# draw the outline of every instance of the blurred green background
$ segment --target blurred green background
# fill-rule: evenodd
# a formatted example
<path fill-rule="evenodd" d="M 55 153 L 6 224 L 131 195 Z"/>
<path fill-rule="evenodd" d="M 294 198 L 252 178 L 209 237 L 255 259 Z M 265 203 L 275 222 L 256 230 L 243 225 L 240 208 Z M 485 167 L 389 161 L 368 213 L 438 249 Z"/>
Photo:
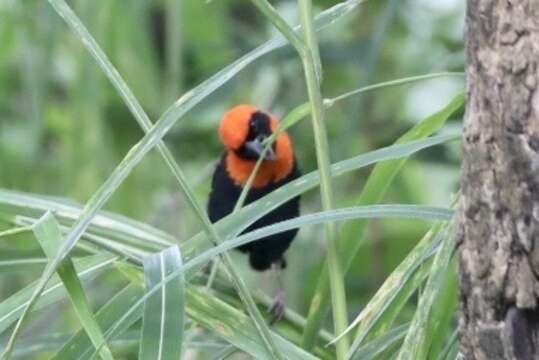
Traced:
<path fill-rule="evenodd" d="M 45 0 L 0 0 L 0 188 L 64 197 L 84 204 L 143 133 L 98 66 Z M 277 33 L 249 1 L 241 0 L 90 0 L 69 1 L 136 95 L 154 122 L 180 95 Z M 464 3 L 456 0 L 368 1 L 345 19 L 319 33 L 324 74 L 323 93 L 327 98 L 376 82 L 441 71 L 462 71 L 464 62 L 462 38 Z M 200 202 L 205 204 L 209 189 L 211 172 L 222 150 L 216 131 L 222 113 L 237 103 L 252 103 L 281 117 L 307 99 L 301 63 L 290 46 L 259 59 L 194 109 L 164 138 L 196 190 Z M 463 79 L 453 77 L 437 79 L 358 95 L 334 106 L 327 115 L 332 162 L 390 144 L 408 128 L 443 106 L 463 88 Z M 154 225 L 182 241 L 201 230 L 159 155 L 153 150 L 108 202 L 107 209 Z M 372 221 L 363 248 L 347 278 L 347 298 L 354 315 L 428 228 L 426 223 L 408 220 Z M 458 189 L 459 144 L 430 149 L 409 161 L 394 183 L 383 202 L 448 206 L 451 193 Z M 289 265 L 284 276 L 290 307 L 305 315 L 325 252 L 324 233 L 320 227 L 303 228 L 287 254 Z M 306 172 L 317 168 L 310 122 L 304 121 L 291 130 L 300 166 Z M 338 206 L 350 205 L 361 190 L 370 169 L 334 180 Z M 0 273 L 0 299 L 37 277 L 39 271 L 16 273 Z M 253 287 L 259 287 L 260 277 L 267 279 L 262 286 L 271 295 L 274 289 L 270 277 L 249 271 L 245 256 L 234 255 Z M 299 22 L 295 1 L 271 1 L 291 23 Z M 318 191 L 311 191 L 302 200 L 302 214 L 320 210 Z M 89 290 L 92 303 L 101 304 L 108 292 L 93 293 Z M 337 1 L 313 1 L 317 11 L 334 5 Z M 15 246 L 18 251 L 37 246 L 28 240 Z M 460 119 L 455 119 L 445 128 L 460 128 Z M 56 326 L 66 326 L 69 320 L 56 318 Z M 0 242 L 0 249 L 14 247 Z"/>

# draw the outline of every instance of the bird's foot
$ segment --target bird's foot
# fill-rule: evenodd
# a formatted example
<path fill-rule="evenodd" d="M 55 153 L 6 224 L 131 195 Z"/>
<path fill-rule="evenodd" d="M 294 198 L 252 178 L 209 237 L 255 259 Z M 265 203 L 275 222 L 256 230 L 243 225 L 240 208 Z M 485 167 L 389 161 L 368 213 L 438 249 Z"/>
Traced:
<path fill-rule="evenodd" d="M 274 300 L 271 307 L 270 306 L 269 312 L 271 313 L 272 317 L 270 321 L 270 324 L 274 324 L 275 322 L 280 321 L 283 317 L 285 313 L 286 309 L 286 299 L 285 292 L 283 291 L 279 291 Z"/>

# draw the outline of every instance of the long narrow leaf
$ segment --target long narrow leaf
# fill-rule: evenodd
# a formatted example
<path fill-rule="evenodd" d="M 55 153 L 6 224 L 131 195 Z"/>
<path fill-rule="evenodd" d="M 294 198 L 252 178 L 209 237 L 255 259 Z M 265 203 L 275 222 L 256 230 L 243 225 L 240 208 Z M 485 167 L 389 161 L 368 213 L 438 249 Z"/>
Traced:
<path fill-rule="evenodd" d="M 105 304 L 97 313 L 97 322 L 106 334 L 110 328 L 124 313 L 126 308 L 130 308 L 134 304 L 143 296 L 144 292 L 142 284 L 133 283 L 128 285 L 120 291 Z M 69 360 L 73 359 L 84 360 L 90 360 L 95 349 L 87 335 L 82 331 L 80 331 L 72 337 L 53 358 L 55 360 Z M 143 305 L 141 302 L 131 318 L 124 322 L 124 327 L 119 328 L 117 332 L 111 334 L 109 338 L 113 339 L 128 329 L 137 320 L 142 316 Z"/>
<path fill-rule="evenodd" d="M 27 304 L 38 282 L 34 282 L 9 297 L 0 303 L 0 333 L 4 332 L 11 325 L 20 317 L 22 312 Z M 79 260 L 75 260 L 75 267 L 79 278 L 85 280 L 89 280 L 94 278 L 113 264 L 116 258 L 112 256 L 104 254 L 100 254 L 91 257 L 87 257 Z M 61 280 L 55 277 L 50 281 L 36 305 L 36 310 L 50 305 L 66 297 L 65 289 L 62 285 Z"/>
<path fill-rule="evenodd" d="M 354 360 L 371 360 L 378 359 L 380 355 L 395 345 L 399 341 L 403 339 L 407 333 L 410 324 L 404 324 L 396 327 L 382 336 L 368 343 L 357 349 L 357 350 L 352 358 Z"/>
<path fill-rule="evenodd" d="M 183 338 L 184 318 L 184 286 L 183 275 L 181 274 L 161 288 L 147 299 L 144 305 L 143 325 L 139 359 L 146 360 L 179 359 L 181 355 Z M 167 275 L 181 267 L 182 261 L 178 247 L 173 246 L 157 254 L 151 255 L 144 259 L 144 269 L 147 291 L 151 290 L 164 279 Z"/>
<path fill-rule="evenodd" d="M 440 72 L 402 78 L 370 85 L 353 90 L 332 98 L 328 98 L 324 99 L 324 105 L 325 109 L 329 109 L 337 103 L 350 97 L 360 94 L 376 90 L 392 87 L 404 85 L 421 81 L 444 77 L 460 77 L 465 74 L 461 72 Z M 308 102 L 297 106 L 293 109 L 281 120 L 277 129 L 271 136 L 264 140 L 264 144 L 268 145 L 274 142 L 279 135 L 305 118 L 309 115 L 311 111 L 310 105 Z"/>
<path fill-rule="evenodd" d="M 456 268 L 456 259 L 453 258 L 447 272 L 447 276 L 442 280 L 443 284 L 434 304 L 426 326 L 429 346 L 429 358 L 434 357 L 435 355 L 444 353 L 444 348 L 447 348 L 453 341 L 452 336 L 457 330 L 456 322 L 456 317 L 458 306 L 458 274 Z"/>
<path fill-rule="evenodd" d="M 242 312 L 230 306 L 201 287 L 190 285 L 186 287 L 186 314 L 197 323 L 213 331 L 222 338 L 258 359 L 273 359 L 269 356 L 259 336 L 252 320 Z M 107 339 L 118 335 L 137 319 L 137 315 L 141 317 L 143 304 L 148 297 L 159 291 L 163 282 L 159 282 L 143 296 L 115 313 L 116 319 L 107 329 L 104 334 Z M 317 358 L 276 334 L 272 333 L 272 337 L 276 344 L 282 352 L 286 359 L 311 360 Z M 165 282 L 170 279 L 175 279 L 180 272 L 176 270 L 165 277 Z"/>
<path fill-rule="evenodd" d="M 46 333 L 42 334 L 33 334 L 29 336 L 22 337 L 17 348 L 13 351 L 13 357 L 16 359 L 39 359 L 44 358 L 45 353 L 50 353 L 60 348 L 69 336 L 69 335 L 61 333 Z M 2 350 L 1 345 L 0 350 Z"/>
<path fill-rule="evenodd" d="M 371 339 L 380 336 L 386 329 L 392 325 L 394 319 L 411 296 L 423 282 L 428 275 L 430 267 L 424 265 L 433 255 L 435 250 L 439 247 L 439 242 L 436 241 L 440 226 L 436 225 L 432 230 L 428 232 L 416 246 L 397 267 L 386 280 L 362 311 L 355 319 L 347 330 L 348 331 L 360 324 L 353 343 L 347 358 L 357 358 L 357 352 L 360 347 L 369 334 Z"/>
<path fill-rule="evenodd" d="M 58 275 L 67 291 L 76 313 L 83 327 L 96 348 L 104 342 L 104 337 L 97 323 L 91 310 L 83 288 L 71 259 L 67 257 L 57 269 Z M 45 253 L 51 259 L 55 257 L 57 249 L 61 247 L 62 237 L 59 225 L 52 214 L 48 211 L 34 227 L 34 233 Z M 99 352 L 102 359 L 108 360 L 113 359 L 113 355 L 106 343 Z"/>
<path fill-rule="evenodd" d="M 47 264 L 47 259 L 40 255 L 42 254 L 37 254 L 33 251 L 23 252 L 13 252 L 8 250 L 4 250 L 0 255 L 0 272 L 5 272 L 14 273 L 19 271 L 23 272 L 27 272 L 34 271 L 37 269 L 41 269 Z"/>
<path fill-rule="evenodd" d="M 407 335 L 401 348 L 397 358 L 399 360 L 422 360 L 427 358 L 429 352 L 430 344 L 428 330 L 429 320 L 432 313 L 433 306 L 444 284 L 444 281 L 451 270 L 449 267 L 455 245 L 453 237 L 450 232 L 451 226 L 445 230 L 441 247 L 435 257 L 428 280 L 419 300 L 418 306 Z"/>
<path fill-rule="evenodd" d="M 403 155 L 398 159 L 379 164 L 374 168 L 366 183 L 359 198 L 358 205 L 368 205 L 378 203 L 384 195 L 398 172 L 405 164 L 407 157 Z M 314 340 L 329 310 L 329 293 L 328 268 L 327 261 L 320 276 L 309 310 L 308 323 L 304 331 L 303 346 L 309 350 L 314 344 Z M 451 116 L 464 105 L 464 94 L 459 94 L 447 106 L 422 121 L 409 130 L 397 140 L 397 144 L 427 137 L 441 129 L 447 120 Z M 344 270 L 348 269 L 360 248 L 363 235 L 367 222 L 361 221 L 343 227 L 342 232 L 344 241 L 339 245 Z"/>
<path fill-rule="evenodd" d="M 390 217 L 405 218 L 411 218 L 427 220 L 450 220 L 453 216 L 453 210 L 442 208 L 425 207 L 413 205 L 379 205 L 375 206 L 369 206 L 331 210 L 302 216 L 258 229 L 233 239 L 224 242 L 189 260 L 185 265 L 184 272 L 208 261 L 220 253 L 275 234 L 304 226 L 320 224 L 331 221 L 335 222 L 363 218 L 386 218 Z M 414 253 L 413 261 L 417 255 Z"/>
<path fill-rule="evenodd" d="M 105 211 L 101 211 L 93 218 L 88 230 L 89 233 L 114 239 L 121 243 L 131 244 L 135 241 L 139 246 L 144 243 L 153 245 L 149 247 L 146 245 L 145 249 L 161 250 L 166 247 L 170 246 L 176 242 L 174 237 L 162 231 L 143 223 L 135 221 L 124 216 Z M 73 201 L 62 198 L 46 196 L 35 194 L 30 195 L 22 192 L 4 189 L 0 189 L 0 212 L 16 214 L 18 215 L 23 214 L 27 217 L 31 217 L 37 220 L 47 211 L 52 211 L 59 222 L 63 225 L 70 225 L 81 215 L 82 207 Z"/>
<path fill-rule="evenodd" d="M 313 7 L 312 0 L 297 0 L 303 31 L 303 38 L 305 46 L 305 51 L 299 48 L 309 101 L 311 108 L 311 119 L 317 163 L 320 175 L 320 197 L 322 210 L 331 210 L 335 208 L 333 180 L 331 174 L 331 164 L 330 149 L 326 127 L 324 119 L 325 115 L 321 91 L 322 69 L 318 39 L 313 24 Z M 343 267 L 338 251 L 339 233 L 334 222 L 327 222 L 325 226 L 326 256 L 328 267 L 333 326 L 335 332 L 342 332 L 348 327 L 348 314 Z M 349 338 L 345 336 L 336 341 L 336 360 L 343 360 L 349 348 Z"/>
<path fill-rule="evenodd" d="M 208 293 L 205 289 L 192 286 L 188 288 L 187 295 L 187 299 L 189 306 L 186 308 L 188 316 L 201 325 L 214 331 L 221 337 L 235 346 L 251 355 L 255 359 L 264 359 L 273 360 L 267 354 L 259 340 L 252 320 L 239 310 L 234 308 Z M 279 335 L 272 333 L 273 339 L 287 360 L 313 360 L 318 358 L 298 347 Z"/>

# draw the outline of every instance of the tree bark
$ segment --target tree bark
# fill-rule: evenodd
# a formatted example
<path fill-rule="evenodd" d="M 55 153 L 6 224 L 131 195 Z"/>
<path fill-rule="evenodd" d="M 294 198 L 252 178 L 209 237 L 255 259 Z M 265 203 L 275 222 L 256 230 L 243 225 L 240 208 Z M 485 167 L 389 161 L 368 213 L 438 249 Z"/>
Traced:
<path fill-rule="evenodd" d="M 462 169 L 462 199 L 459 215 L 460 226 L 457 238 L 460 255 L 460 299 L 461 303 L 460 326 L 461 350 L 466 359 L 539 359 L 538 303 L 539 291 L 539 83 L 539 0 L 468 0 L 466 19 L 468 99 L 463 133 L 464 159 Z"/>

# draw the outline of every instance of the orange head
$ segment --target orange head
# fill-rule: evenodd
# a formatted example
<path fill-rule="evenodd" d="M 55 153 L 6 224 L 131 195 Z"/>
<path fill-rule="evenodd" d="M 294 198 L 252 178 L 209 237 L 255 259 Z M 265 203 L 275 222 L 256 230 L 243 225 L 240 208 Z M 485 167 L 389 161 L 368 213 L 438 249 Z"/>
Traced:
<path fill-rule="evenodd" d="M 265 146 L 263 142 L 268 137 L 278 128 L 278 120 L 270 114 L 263 112 L 252 105 L 238 105 L 230 110 L 224 115 L 220 125 L 219 132 L 220 137 L 227 150 L 226 161 L 226 168 L 231 178 L 239 185 L 244 185 L 247 181 L 255 166 L 256 162 L 262 154 Z M 283 179 L 292 172 L 294 164 L 294 155 L 292 143 L 287 133 L 283 133 L 277 137 L 274 144 L 266 153 L 263 161 L 253 182 L 253 187 L 263 187 L 269 184 Z"/>

